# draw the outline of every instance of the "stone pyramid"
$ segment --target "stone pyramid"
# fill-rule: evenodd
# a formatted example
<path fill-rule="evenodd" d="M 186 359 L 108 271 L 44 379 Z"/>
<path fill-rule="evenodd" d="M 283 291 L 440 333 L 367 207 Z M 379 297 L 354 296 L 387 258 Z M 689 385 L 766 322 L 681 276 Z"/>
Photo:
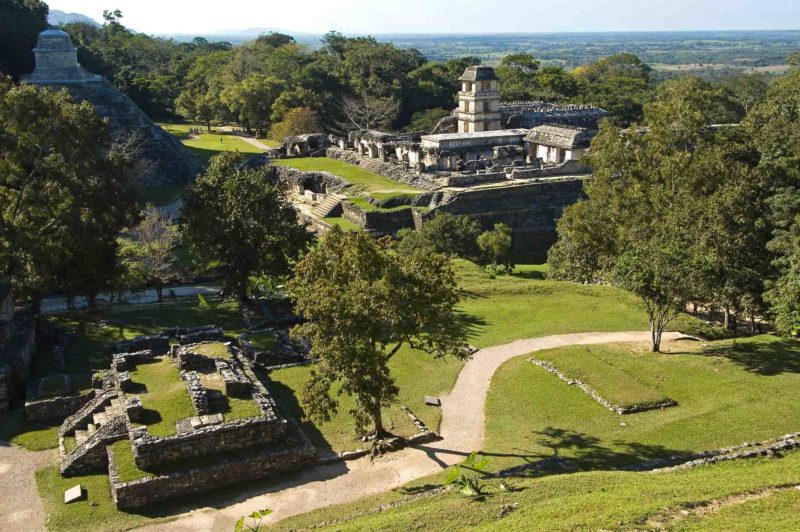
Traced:
<path fill-rule="evenodd" d="M 112 135 L 118 138 L 132 136 L 138 148 L 136 182 L 150 186 L 160 186 L 190 183 L 203 168 L 202 163 L 176 139 L 150 120 L 130 98 L 112 86 L 107 80 L 86 70 L 78 63 L 77 50 L 67 33 L 56 29 L 48 29 L 39 34 L 37 45 L 34 49 L 36 64 L 34 72 L 22 78 L 24 82 L 40 85 L 67 89 L 76 101 L 88 101 L 94 105 L 100 116 L 108 118 Z"/>

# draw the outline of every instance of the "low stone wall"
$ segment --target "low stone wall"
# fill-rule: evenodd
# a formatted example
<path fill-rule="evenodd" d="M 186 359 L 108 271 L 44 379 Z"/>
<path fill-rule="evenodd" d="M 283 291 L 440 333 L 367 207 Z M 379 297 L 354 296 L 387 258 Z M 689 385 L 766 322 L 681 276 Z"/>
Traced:
<path fill-rule="evenodd" d="M 207 427 L 167 437 L 155 437 L 148 434 L 145 427 L 137 427 L 130 430 L 130 438 L 133 443 L 134 460 L 139 468 L 145 470 L 195 457 L 199 457 L 226 451 L 232 451 L 260 445 L 279 440 L 286 435 L 287 427 L 287 420 L 279 419 L 273 414 L 272 418 L 264 417 L 244 419 Z"/>
<path fill-rule="evenodd" d="M 71 453 L 66 453 L 63 444 L 63 437 L 59 439 L 59 444 L 61 459 L 60 469 L 62 476 L 68 477 L 82 475 L 94 472 L 99 472 L 107 467 L 107 457 L 106 446 L 126 438 L 128 434 L 128 424 L 125 416 L 118 416 L 103 425 L 83 443 L 75 448 Z"/>
<path fill-rule="evenodd" d="M 118 342 L 112 346 L 111 351 L 114 353 L 133 353 L 143 351 L 151 351 L 162 354 L 167 352 L 169 348 L 169 336 L 163 335 L 141 336 L 128 340 Z"/>
<path fill-rule="evenodd" d="M 113 391 L 98 393 L 78 410 L 64 421 L 59 431 L 60 436 L 73 435 L 76 428 L 84 427 L 92 419 L 93 415 L 101 410 L 110 404 L 112 399 L 118 398 L 118 393 Z"/>
<path fill-rule="evenodd" d="M 208 392 L 201 382 L 199 377 L 195 371 L 180 370 L 180 378 L 185 381 L 189 397 L 193 405 L 198 416 L 209 415 Z"/>
<path fill-rule="evenodd" d="M 92 400 L 95 396 L 95 390 L 91 390 L 83 394 L 64 397 L 57 397 L 30 401 L 26 402 L 25 407 L 26 418 L 30 421 L 61 421 L 74 414 L 81 408 Z"/>
<path fill-rule="evenodd" d="M 235 483 L 263 478 L 285 471 L 291 471 L 315 461 L 315 448 L 305 437 L 300 444 L 283 446 L 270 450 L 235 458 L 225 459 L 211 466 L 183 471 L 177 473 L 144 478 L 122 483 L 115 464 L 112 449 L 108 449 L 109 474 L 113 498 L 118 510 L 128 510 L 143 507 L 162 500 L 215 489 Z"/>
<path fill-rule="evenodd" d="M 344 218 L 371 231 L 381 234 L 388 235 L 392 235 L 401 229 L 406 228 L 413 229 L 415 226 L 412 208 L 398 210 L 378 211 L 367 211 L 357 206 L 347 202 L 342 203 Z"/>
<path fill-rule="evenodd" d="M 292 167 L 276 165 L 272 166 L 275 178 L 302 189 L 309 189 L 313 188 L 313 192 L 330 194 L 342 192 L 351 184 L 337 175 L 323 171 L 302 171 Z"/>
<path fill-rule="evenodd" d="M 455 174 L 444 178 L 446 186 L 453 187 L 463 187 L 478 184 L 506 181 L 507 177 L 506 172 L 499 172 L 476 173 L 468 174 Z"/>
<path fill-rule="evenodd" d="M 223 330 L 221 328 L 214 326 L 209 326 L 186 332 L 178 335 L 178 343 L 181 345 L 197 344 L 202 342 L 223 341 L 225 338 Z"/>
<path fill-rule="evenodd" d="M 651 403 L 641 403 L 626 407 L 616 405 L 603 398 L 599 393 L 580 380 L 571 378 L 562 373 L 555 365 L 532 357 L 528 359 L 531 363 L 544 369 L 569 385 L 574 385 L 580 388 L 584 393 L 609 410 L 615 413 L 622 415 L 676 406 L 677 404 L 674 400 L 668 399 L 659 402 Z"/>
<path fill-rule="evenodd" d="M 550 177 L 554 176 L 584 174 L 589 174 L 591 169 L 583 165 L 579 161 L 571 160 L 555 166 L 540 168 L 515 168 L 511 170 L 511 179 L 529 179 Z"/>

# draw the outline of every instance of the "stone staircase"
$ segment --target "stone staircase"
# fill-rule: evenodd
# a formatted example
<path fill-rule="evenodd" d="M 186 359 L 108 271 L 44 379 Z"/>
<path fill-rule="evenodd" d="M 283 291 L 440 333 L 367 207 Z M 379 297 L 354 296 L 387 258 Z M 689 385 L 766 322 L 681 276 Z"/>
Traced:
<path fill-rule="evenodd" d="M 323 201 L 315 206 L 311 211 L 312 215 L 320 219 L 327 217 L 341 215 L 342 211 L 342 197 L 336 194 L 328 194 Z"/>
<path fill-rule="evenodd" d="M 70 430 L 74 431 L 75 447 L 68 452 L 64 444 L 64 439 L 68 435 L 63 431 L 60 437 L 60 468 L 63 476 L 73 476 L 103 469 L 107 464 L 106 446 L 127 437 L 127 419 L 123 399 L 119 397 L 104 397 L 105 400 L 95 404 L 90 413 L 83 413 L 77 426 L 73 426 Z"/>

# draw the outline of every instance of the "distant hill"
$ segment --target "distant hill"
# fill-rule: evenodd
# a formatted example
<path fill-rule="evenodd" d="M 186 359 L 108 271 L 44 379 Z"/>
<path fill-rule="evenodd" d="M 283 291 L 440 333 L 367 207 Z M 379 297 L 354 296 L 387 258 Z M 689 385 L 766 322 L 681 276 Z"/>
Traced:
<path fill-rule="evenodd" d="M 322 35 L 309 33 L 295 32 L 277 28 L 250 28 L 248 29 L 223 31 L 205 34 L 170 34 L 158 35 L 164 37 L 171 38 L 179 42 L 188 42 L 192 40 L 196 37 L 201 37 L 211 41 L 221 41 L 228 42 L 235 45 L 254 40 L 260 35 L 272 32 L 292 35 L 296 41 L 303 44 L 318 45 Z"/>
<path fill-rule="evenodd" d="M 54 26 L 57 26 L 70 23 L 84 23 L 96 26 L 100 25 L 97 21 L 85 15 L 77 13 L 67 13 L 62 11 L 50 9 L 48 19 L 48 23 Z"/>

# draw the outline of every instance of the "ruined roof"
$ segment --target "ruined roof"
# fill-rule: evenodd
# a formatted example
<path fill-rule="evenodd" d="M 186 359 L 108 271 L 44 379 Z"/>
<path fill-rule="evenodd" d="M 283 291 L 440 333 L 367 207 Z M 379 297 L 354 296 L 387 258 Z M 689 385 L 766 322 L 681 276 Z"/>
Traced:
<path fill-rule="evenodd" d="M 585 148 L 589 147 L 593 135 L 588 129 L 575 127 L 555 125 L 541 125 L 531 129 L 525 139 L 526 142 L 564 149 L 570 149 Z"/>
<path fill-rule="evenodd" d="M 488 66 L 478 65 L 467 67 L 459 81 L 482 81 L 497 80 L 498 78 L 493 68 Z"/>
<path fill-rule="evenodd" d="M 69 35 L 61 30 L 52 28 L 43 31 L 39 33 L 36 47 L 33 51 L 40 50 L 38 51 L 48 50 L 52 51 L 75 50 L 75 46 L 73 44 Z"/>
<path fill-rule="evenodd" d="M 524 129 L 505 129 L 507 130 L 484 131 L 480 132 L 458 133 L 449 133 L 434 135 L 423 135 L 421 138 L 425 140 L 433 141 L 450 140 L 473 139 L 484 138 L 484 139 L 493 138 L 500 138 L 521 136 L 525 135 L 528 130 Z"/>

